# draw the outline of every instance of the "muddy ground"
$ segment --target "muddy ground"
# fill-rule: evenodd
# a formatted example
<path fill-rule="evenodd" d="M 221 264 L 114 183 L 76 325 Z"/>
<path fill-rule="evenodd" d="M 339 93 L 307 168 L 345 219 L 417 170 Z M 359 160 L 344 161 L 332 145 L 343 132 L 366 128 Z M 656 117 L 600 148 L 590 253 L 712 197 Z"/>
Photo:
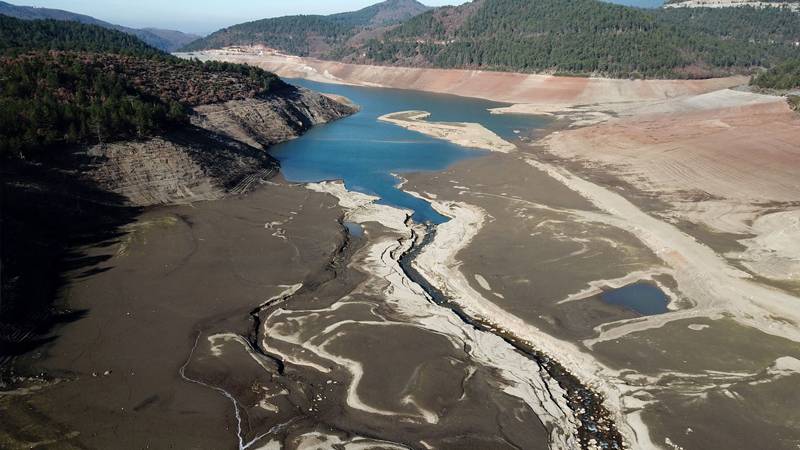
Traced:
<path fill-rule="evenodd" d="M 281 291 L 280 285 L 295 283 L 323 269 L 345 235 L 337 222 L 339 215 L 330 198 L 282 182 L 268 185 L 246 197 L 150 210 L 126 227 L 124 236 L 86 250 L 88 256 L 110 257 L 91 269 L 69 274 L 70 282 L 63 292 L 62 307 L 85 311 L 85 317 L 54 330 L 53 341 L 17 361 L 17 376 L 35 376 L 36 380 L 20 383 L 20 392 L 0 397 L 3 420 L 0 436 L 3 448 L 28 448 L 36 443 L 49 443 L 60 448 L 144 448 L 168 444 L 183 448 L 235 448 L 235 419 L 230 401 L 215 391 L 183 380 L 179 372 L 200 332 L 235 317 L 234 328 L 248 330 L 249 312 L 256 304 Z M 264 226 L 273 220 L 286 223 L 270 228 Z"/>

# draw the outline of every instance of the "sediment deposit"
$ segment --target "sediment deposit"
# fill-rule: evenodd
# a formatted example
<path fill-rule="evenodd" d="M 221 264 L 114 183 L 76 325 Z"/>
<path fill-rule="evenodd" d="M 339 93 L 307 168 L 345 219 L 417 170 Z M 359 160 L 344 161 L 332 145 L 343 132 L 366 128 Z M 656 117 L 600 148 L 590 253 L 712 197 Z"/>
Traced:
<path fill-rule="evenodd" d="M 446 140 L 461 146 L 497 152 L 508 153 L 516 150 L 516 146 L 505 141 L 495 134 L 481 125 L 474 123 L 453 123 L 433 122 L 426 120 L 430 114 L 423 111 L 407 111 L 384 115 L 379 120 L 390 123 L 436 138 Z"/>

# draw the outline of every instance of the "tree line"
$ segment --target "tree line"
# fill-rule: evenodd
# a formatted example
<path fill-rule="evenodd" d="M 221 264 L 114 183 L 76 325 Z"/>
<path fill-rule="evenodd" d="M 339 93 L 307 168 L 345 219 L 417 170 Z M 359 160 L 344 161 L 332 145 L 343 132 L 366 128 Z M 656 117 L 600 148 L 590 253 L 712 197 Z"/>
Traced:
<path fill-rule="evenodd" d="M 215 48 L 231 45 L 263 44 L 292 54 L 361 63 L 494 70 L 654 78 L 701 78 L 751 72 L 800 55 L 800 14 L 785 8 L 671 8 L 652 10 L 635 8 L 594 0 L 484 0 L 457 6 L 432 9 L 405 20 L 398 26 L 387 27 L 368 34 L 372 39 L 350 39 L 361 29 L 367 18 L 355 19 L 354 12 L 332 21 L 332 16 L 292 16 L 252 22 L 225 29 L 191 45 L 188 49 Z"/>
<path fill-rule="evenodd" d="M 609 4 L 593 0 L 487 0 L 455 27 L 446 15 L 453 15 L 452 8 L 430 11 L 412 19 L 381 37 L 370 40 L 358 52 L 367 56 L 362 61 L 383 64 L 423 64 L 444 68 L 474 68 L 531 72 L 548 71 L 626 77 L 687 78 L 715 76 L 747 71 L 760 67 L 768 67 L 800 53 L 800 15 L 785 9 L 752 7 L 646 10 Z"/>
<path fill-rule="evenodd" d="M 0 95 L 0 152 L 6 154 L 47 148 L 59 143 L 71 144 L 146 137 L 187 120 L 186 108 L 176 101 L 165 102 L 156 97 L 143 96 L 126 80 L 115 72 L 107 72 L 103 67 L 86 61 L 76 54 L 63 54 L 55 58 L 45 55 L 31 55 L 3 60 L 0 66 L 0 78 L 3 82 L 3 89 Z"/>
<path fill-rule="evenodd" d="M 4 156 L 22 156 L 66 145 L 142 138 L 161 133 L 173 127 L 188 123 L 189 106 L 267 95 L 286 86 L 276 75 L 255 67 L 230 63 L 183 60 L 162 52 L 125 33 L 80 23 L 49 20 L 26 21 L 0 16 L 0 153 Z"/>

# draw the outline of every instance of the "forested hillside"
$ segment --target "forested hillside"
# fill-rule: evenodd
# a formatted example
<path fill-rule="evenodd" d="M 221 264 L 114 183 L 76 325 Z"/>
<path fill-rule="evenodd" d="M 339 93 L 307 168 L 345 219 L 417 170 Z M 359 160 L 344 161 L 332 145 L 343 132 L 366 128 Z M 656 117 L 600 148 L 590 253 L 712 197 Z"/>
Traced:
<path fill-rule="evenodd" d="M 186 121 L 188 106 L 254 97 L 285 86 L 275 75 L 253 67 L 223 63 L 203 63 L 178 59 L 149 46 L 130 35 L 91 25 L 51 20 L 43 21 L 26 21 L 0 16 L 0 79 L 2 86 L 0 93 L 0 152 L 6 156 L 52 148 L 53 144 L 106 141 L 145 137 Z"/>
<path fill-rule="evenodd" d="M 797 0 L 731 0 L 731 3 L 742 3 L 750 1 L 754 2 L 763 3 L 785 4 L 796 3 L 799 1 Z M 693 0 L 665 0 L 664 3 L 666 5 L 678 5 L 682 3 L 687 3 Z M 701 3 L 705 0 L 699 0 L 698 4 Z"/>
<path fill-rule="evenodd" d="M 752 7 L 648 10 L 593 0 L 477 0 L 463 5 L 437 8 L 411 17 L 398 26 L 378 28 L 353 40 L 344 25 L 322 18 L 288 18 L 270 19 L 269 33 L 255 23 L 242 25 L 215 33 L 214 38 L 193 45 L 191 49 L 218 48 L 230 45 L 262 44 L 301 56 L 309 55 L 348 62 L 369 64 L 555 73 L 620 77 L 673 78 L 700 78 L 750 72 L 761 67 L 769 67 L 783 60 L 800 55 L 800 15 L 785 9 Z M 310 45 L 321 38 L 326 45 Z"/>
<path fill-rule="evenodd" d="M 381 3 L 353 12 L 336 14 L 327 16 L 315 15 L 299 15 L 265 19 L 238 25 L 215 32 L 207 37 L 191 43 L 183 48 L 184 51 L 190 51 L 236 45 L 266 44 L 273 48 L 293 54 L 304 56 L 321 56 L 344 46 L 360 33 L 379 28 L 396 24 L 430 9 L 415 0 L 388 0 Z"/>
<path fill-rule="evenodd" d="M 793 44 L 800 39 L 800 17 L 792 12 L 776 9 L 741 8 L 690 10 L 686 9 L 644 10 L 589 0 L 485 0 L 479 8 L 472 5 L 439 9 L 416 17 L 378 39 L 373 39 L 351 54 L 354 61 L 384 64 L 425 64 L 436 67 L 455 67 L 532 72 L 543 71 L 617 76 L 670 77 L 703 77 L 746 71 L 753 67 L 768 66 L 799 53 L 800 49 Z M 461 22 L 451 19 L 462 15 L 467 8 L 474 8 Z"/>

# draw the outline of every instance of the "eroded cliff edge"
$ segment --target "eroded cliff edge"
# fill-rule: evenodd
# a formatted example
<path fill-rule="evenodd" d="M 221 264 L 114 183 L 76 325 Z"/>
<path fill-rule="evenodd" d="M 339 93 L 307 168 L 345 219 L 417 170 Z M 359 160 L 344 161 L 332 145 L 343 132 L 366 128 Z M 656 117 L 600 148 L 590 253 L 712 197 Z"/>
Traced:
<path fill-rule="evenodd" d="M 86 153 L 90 161 L 85 169 L 87 177 L 98 184 L 102 189 L 122 195 L 131 205 L 146 206 L 218 199 L 230 193 L 240 193 L 248 189 L 260 178 L 266 178 L 277 172 L 278 164 L 265 150 L 272 145 L 296 138 L 313 126 L 323 124 L 353 114 L 358 108 L 310 90 L 287 86 L 279 91 L 260 97 L 196 106 L 190 116 L 191 125 L 143 141 L 125 141 L 108 144 L 99 144 L 78 151 Z"/>

